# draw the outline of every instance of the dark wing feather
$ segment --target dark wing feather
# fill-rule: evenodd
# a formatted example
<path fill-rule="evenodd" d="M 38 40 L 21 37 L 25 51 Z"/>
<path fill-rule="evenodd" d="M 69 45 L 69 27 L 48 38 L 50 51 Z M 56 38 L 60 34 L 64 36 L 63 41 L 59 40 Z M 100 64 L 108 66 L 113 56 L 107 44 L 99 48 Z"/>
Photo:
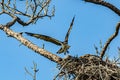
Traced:
<path fill-rule="evenodd" d="M 71 23 L 67 33 L 65 37 L 65 41 L 64 42 L 68 43 L 68 40 L 70 32 L 72 28 L 74 22 L 75 16 L 74 16 Z"/>
<path fill-rule="evenodd" d="M 57 45 L 61 45 L 62 42 L 58 40 L 48 36 L 40 34 L 36 34 L 27 32 L 25 32 L 27 35 L 40 39 L 50 42 L 51 42 Z"/>

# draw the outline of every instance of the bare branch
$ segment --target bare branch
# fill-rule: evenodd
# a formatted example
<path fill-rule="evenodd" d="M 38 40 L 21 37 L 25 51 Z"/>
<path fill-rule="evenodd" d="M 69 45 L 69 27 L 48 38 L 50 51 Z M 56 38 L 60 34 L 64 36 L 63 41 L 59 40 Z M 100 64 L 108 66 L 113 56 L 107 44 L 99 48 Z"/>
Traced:
<path fill-rule="evenodd" d="M 107 41 L 102 50 L 100 54 L 101 59 L 102 59 L 109 45 L 114 38 L 118 35 L 120 26 L 120 22 L 119 22 L 116 27 L 116 29 L 114 33 Z"/>
<path fill-rule="evenodd" d="M 36 75 L 39 70 L 38 68 L 37 70 L 37 65 L 34 61 L 33 63 L 34 65 L 33 69 L 34 73 L 33 80 L 36 80 Z"/>
<path fill-rule="evenodd" d="M 35 16 L 29 20 L 30 21 L 25 22 L 18 17 L 17 20 L 18 23 L 24 26 L 27 26 L 35 21 L 36 19 L 46 17 L 52 17 L 48 15 L 44 15 L 42 16 Z"/>
<path fill-rule="evenodd" d="M 4 0 L 2 0 L 1 4 L 2 6 L 2 12 L 4 9 Z"/>
<path fill-rule="evenodd" d="M 27 74 L 28 74 L 32 77 L 33 77 L 32 73 L 30 73 L 26 67 L 24 68 Z"/>
<path fill-rule="evenodd" d="M 36 23 L 37 20 L 44 17 L 49 17 L 50 19 L 53 15 L 54 17 L 54 12 L 53 14 L 54 11 L 50 13 L 48 11 L 48 7 L 51 1 L 52 0 L 43 0 L 42 2 L 38 0 L 32 0 L 34 1 L 30 0 L 26 0 L 26 7 L 25 12 L 21 11 L 18 9 L 17 8 L 16 4 L 16 0 L 13 1 L 15 2 L 11 4 L 10 1 L 10 0 L 7 1 L 7 3 L 4 2 L 4 0 L 1 2 L 0 1 L 0 5 L 2 9 L 1 13 L 0 11 L 0 16 L 2 14 L 6 14 L 13 18 L 14 17 L 12 16 L 17 17 L 17 21 L 18 23 L 24 26 L 27 26 L 32 23 Z M 27 20 L 29 21 L 25 21 L 20 18 L 21 17 L 18 17 L 20 15 L 24 17 L 29 19 Z M 10 4 L 13 5 L 14 6 L 10 6 Z M 47 10 L 46 11 L 46 12 L 43 11 Z"/>
<path fill-rule="evenodd" d="M 120 10 L 118 8 L 111 4 L 103 0 L 85 0 L 83 1 L 89 2 L 100 5 L 104 6 L 110 9 L 118 15 L 120 16 Z"/>
<path fill-rule="evenodd" d="M 94 44 L 94 47 L 97 55 L 99 55 L 100 54 L 97 46 Z"/>
<path fill-rule="evenodd" d="M 17 33 L 6 27 L 7 26 L 0 25 L 0 29 L 4 31 L 7 35 L 12 37 L 16 39 L 22 43 L 24 45 L 37 53 L 45 57 L 54 62 L 59 63 L 60 63 L 61 60 L 62 62 L 62 58 L 56 55 L 51 53 L 52 52 L 49 52 L 44 49 L 40 48 L 28 40 L 23 37 L 20 33 Z"/>
<path fill-rule="evenodd" d="M 5 25 L 3 26 L 7 26 L 9 28 L 14 25 L 17 20 L 17 17 L 16 17 L 14 18 L 13 19 L 13 20 L 9 22 Z"/>
<path fill-rule="evenodd" d="M 28 70 L 25 66 L 25 69 L 26 73 L 30 75 L 33 79 L 34 80 L 36 80 L 36 75 L 39 70 L 38 68 L 37 70 L 37 65 L 34 61 L 33 64 L 34 65 L 32 69 L 34 73 L 33 74 L 29 71 Z"/>

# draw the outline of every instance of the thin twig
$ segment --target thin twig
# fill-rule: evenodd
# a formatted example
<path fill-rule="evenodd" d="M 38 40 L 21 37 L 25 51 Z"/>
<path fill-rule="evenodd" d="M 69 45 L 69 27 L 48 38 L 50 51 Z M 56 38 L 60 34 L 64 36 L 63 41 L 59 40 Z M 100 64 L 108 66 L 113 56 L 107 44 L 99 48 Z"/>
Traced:
<path fill-rule="evenodd" d="M 36 75 L 39 70 L 38 68 L 37 70 L 37 65 L 34 61 L 33 64 L 34 65 L 33 68 L 32 68 L 34 73 L 32 74 L 25 66 L 25 69 L 26 73 L 30 75 L 33 79 L 34 80 L 36 80 L 37 75 L 36 77 Z"/>
<path fill-rule="evenodd" d="M 30 75 L 32 77 L 33 77 L 32 73 L 29 72 L 25 66 L 24 70 L 25 68 L 26 73 Z"/>

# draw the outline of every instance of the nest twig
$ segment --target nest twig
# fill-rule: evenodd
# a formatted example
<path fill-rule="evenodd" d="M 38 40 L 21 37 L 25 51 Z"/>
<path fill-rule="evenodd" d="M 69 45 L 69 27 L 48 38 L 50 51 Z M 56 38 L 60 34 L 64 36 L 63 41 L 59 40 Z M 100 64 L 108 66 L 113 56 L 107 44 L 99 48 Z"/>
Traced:
<path fill-rule="evenodd" d="M 102 60 L 99 56 L 87 54 L 87 55 L 80 57 L 75 57 L 69 56 L 62 61 L 61 64 L 58 65 L 58 68 L 60 71 L 57 76 L 56 76 L 54 80 L 62 80 L 60 79 L 67 80 L 120 80 L 120 68 L 116 65 L 114 65 L 114 64 L 110 62 L 106 62 Z"/>

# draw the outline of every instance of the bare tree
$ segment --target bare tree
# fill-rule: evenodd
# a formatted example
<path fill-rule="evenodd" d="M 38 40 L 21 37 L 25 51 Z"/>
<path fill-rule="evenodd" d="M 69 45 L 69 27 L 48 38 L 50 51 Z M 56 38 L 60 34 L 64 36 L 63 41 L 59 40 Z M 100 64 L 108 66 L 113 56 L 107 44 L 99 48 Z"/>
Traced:
<path fill-rule="evenodd" d="M 36 45 L 35 45 L 30 41 L 26 39 L 21 35 L 23 34 L 18 32 L 14 32 L 14 30 L 11 30 L 10 27 L 14 25 L 17 21 L 20 25 L 24 26 L 28 26 L 30 24 L 36 23 L 37 20 L 42 18 L 44 17 L 48 17 L 52 18 L 50 17 L 54 16 L 54 6 L 53 8 L 51 12 L 52 13 L 48 13 L 49 10 L 48 9 L 49 3 L 50 5 L 51 0 L 42 0 L 44 1 L 36 0 L 26 0 L 26 7 L 25 12 L 19 11 L 16 7 L 16 0 L 13 2 L 15 3 L 11 3 L 11 1 L 9 0 L 5 3 L 5 1 L 3 0 L 0 2 L 1 8 L 2 9 L 0 13 L 1 14 L 6 14 L 10 16 L 13 20 L 9 22 L 4 25 L 1 24 L 0 27 L 0 29 L 4 31 L 9 36 L 17 39 L 18 40 L 24 45 L 41 55 L 46 57 L 51 60 L 55 62 L 57 62 L 62 59 L 56 55 L 49 52 L 44 49 L 40 48 Z M 20 18 L 19 15 L 21 15 L 28 18 L 28 21 L 25 21 Z M 13 6 L 9 6 L 12 4 L 13 4 Z M 32 12 L 27 11 L 29 10 Z"/>
<path fill-rule="evenodd" d="M 1 10 L 0 15 L 5 14 L 11 17 L 13 19 L 10 21 L 3 25 L 2 23 L 0 26 L 0 30 L 4 31 L 7 35 L 19 41 L 24 45 L 35 52 L 54 62 L 58 64 L 58 69 L 60 69 L 60 71 L 56 77 L 54 78 L 55 80 L 61 78 L 73 80 L 88 80 L 92 79 L 103 80 L 116 80 L 120 79 L 120 74 L 117 74 L 120 72 L 120 68 L 116 65 L 114 65 L 111 63 L 106 62 L 102 59 L 109 45 L 114 38 L 118 36 L 120 26 L 120 22 L 118 22 L 116 27 L 115 29 L 115 33 L 108 39 L 101 52 L 100 51 L 100 56 L 93 55 L 89 54 L 84 55 L 86 56 L 76 57 L 70 56 L 70 55 L 65 58 L 61 58 L 61 57 L 44 49 L 45 48 L 41 48 L 36 45 L 29 40 L 23 37 L 25 36 L 21 35 L 24 33 L 22 32 L 16 32 L 10 28 L 16 23 L 18 23 L 23 26 L 27 26 L 31 24 L 35 24 L 38 20 L 42 18 L 47 17 L 51 18 L 54 14 L 55 8 L 53 7 L 50 13 L 49 11 L 49 7 L 51 0 L 26 0 L 26 7 L 24 12 L 19 10 L 16 5 L 16 0 L 12 1 L 10 0 L 6 0 L 8 1 L 1 0 L 0 3 Z M 85 0 L 83 1 L 88 2 L 103 6 L 104 6 L 110 9 L 114 12 L 120 16 L 120 10 L 113 5 L 109 3 L 102 0 Z M 62 46 L 62 49 L 64 49 L 66 50 L 61 52 L 66 52 L 69 47 L 68 46 L 68 38 L 66 38 L 66 44 L 63 44 L 63 43 L 48 36 L 46 37 L 51 40 L 52 40 L 51 42 L 58 44 Z M 22 16 L 28 18 L 28 21 L 24 21 L 20 16 Z M 45 39 L 46 36 L 44 35 L 43 34 L 41 39 L 48 41 L 48 40 Z M 68 37 L 70 33 L 70 28 L 66 36 Z M 70 26 L 73 26 L 74 17 L 73 19 Z M 63 47 L 66 46 L 67 44 L 67 48 L 63 48 Z M 28 33 L 26 33 L 30 35 L 32 34 Z M 27 73 L 27 70 L 26 71 Z"/>

